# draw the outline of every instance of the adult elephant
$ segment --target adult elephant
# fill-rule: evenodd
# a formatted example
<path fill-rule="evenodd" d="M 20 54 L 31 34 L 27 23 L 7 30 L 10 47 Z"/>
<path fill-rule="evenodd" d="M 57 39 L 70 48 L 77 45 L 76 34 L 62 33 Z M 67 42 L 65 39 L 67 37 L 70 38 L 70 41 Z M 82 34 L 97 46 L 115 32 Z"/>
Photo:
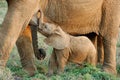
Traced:
<path fill-rule="evenodd" d="M 102 37 L 103 42 L 99 42 L 104 45 L 99 45 L 104 48 L 104 55 L 103 70 L 111 73 L 116 74 L 116 46 L 118 35 L 118 30 L 120 22 L 120 1 L 118 0 L 91 0 L 93 1 L 87 0 L 53 0 L 49 0 L 43 5 L 45 6 L 41 6 L 43 11 L 44 15 L 47 19 L 45 19 L 46 22 L 46 20 L 54 23 L 57 24 L 66 32 L 73 35 L 87 35 L 93 42 L 96 46 L 96 33 L 99 37 L 98 39 L 102 39 L 100 37 Z M 42 4 L 42 1 L 41 2 Z"/>
<path fill-rule="evenodd" d="M 1 40 L 0 45 L 0 66 L 5 66 L 7 61 L 9 57 L 9 54 L 15 43 L 17 44 L 18 49 L 20 56 L 22 65 L 24 68 L 25 69 L 31 74 L 29 75 L 33 75 L 36 69 L 35 65 L 34 64 L 34 52 L 32 44 L 32 40 L 31 29 L 29 25 L 27 24 L 31 21 L 30 20 L 34 13 L 38 11 L 39 7 L 39 2 L 40 0 L 11 0 L 13 1 L 9 0 L 6 0 L 8 4 L 8 10 L 4 20 L 0 29 L 0 42 Z M 39 55 L 38 58 L 40 58 Z M 32 7 L 33 6 L 35 7 Z"/>
<path fill-rule="evenodd" d="M 25 56 L 25 57 L 21 57 L 23 62 L 26 65 L 23 65 L 25 69 L 29 71 L 31 73 L 35 71 L 35 68 L 33 62 L 33 51 L 32 47 L 31 42 L 30 28 L 26 28 L 33 14 L 37 11 L 39 7 L 41 7 L 45 17 L 45 21 L 53 22 L 54 23 L 60 25 L 62 29 L 70 34 L 75 35 L 79 35 L 92 33 L 91 34 L 87 36 L 91 38 L 95 45 L 96 41 L 96 34 L 101 35 L 103 39 L 104 53 L 104 57 L 103 70 L 114 74 L 116 73 L 116 45 L 118 33 L 118 29 L 120 21 L 120 0 L 72 0 L 11 0 L 7 0 L 8 4 L 9 4 L 7 13 L 1 28 L 0 31 L 0 55 L 1 53 L 0 60 L 0 65 L 5 66 L 7 59 L 8 61 L 9 54 L 12 48 L 16 41 L 18 45 L 21 45 L 22 41 L 24 42 L 24 46 L 22 47 L 17 46 L 20 53 L 20 54 Z M 25 50 L 30 48 L 32 52 Z M 26 59 L 26 56 L 28 56 L 29 54 L 29 58 Z M 22 37 L 18 37 L 21 36 L 22 34 Z M 40 6 L 39 5 L 40 2 Z"/>

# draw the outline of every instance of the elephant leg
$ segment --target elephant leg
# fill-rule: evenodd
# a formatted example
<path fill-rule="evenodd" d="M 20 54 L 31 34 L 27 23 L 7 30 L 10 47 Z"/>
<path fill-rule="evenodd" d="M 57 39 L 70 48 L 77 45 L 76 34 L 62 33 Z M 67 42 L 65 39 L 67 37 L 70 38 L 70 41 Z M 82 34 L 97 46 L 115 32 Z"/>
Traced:
<path fill-rule="evenodd" d="M 86 35 L 90 40 L 91 40 L 97 50 L 97 34 L 95 33 L 90 33 Z M 96 57 L 95 61 L 96 59 L 96 63 L 97 65 L 98 56 L 97 58 L 98 54 L 97 53 L 95 57 Z"/>
<path fill-rule="evenodd" d="M 117 73 L 116 70 L 116 40 L 115 39 L 111 40 L 113 39 L 110 40 L 105 38 L 103 39 L 104 43 L 103 41 L 104 47 L 104 57 L 103 70 L 109 73 L 111 72 L 112 74 L 116 74 Z"/>
<path fill-rule="evenodd" d="M 116 68 L 116 47 L 118 36 L 120 20 L 120 1 L 118 0 L 104 0 L 103 4 L 102 15 L 103 13 L 102 19 L 100 30 L 100 34 L 102 35 L 103 39 L 104 53 L 104 57 L 103 70 L 107 72 L 112 74 L 116 74 L 117 73 Z"/>
<path fill-rule="evenodd" d="M 53 49 L 53 52 L 50 58 L 49 62 L 48 75 L 49 76 L 51 76 L 57 69 L 58 64 L 57 61 L 56 55 Z"/>
<path fill-rule="evenodd" d="M 32 43 L 32 40 L 30 26 L 28 26 L 21 34 L 18 39 L 16 43 L 18 50 L 21 60 L 21 63 L 23 67 L 26 71 L 29 71 L 27 72 L 31 75 L 30 76 L 34 75 L 36 68 L 34 64 L 34 57 L 35 59 L 34 54 Z"/>
<path fill-rule="evenodd" d="M 104 60 L 104 52 L 103 41 L 101 36 L 98 36 L 97 39 L 97 45 L 98 57 L 98 62 L 101 64 L 103 64 Z"/>
<path fill-rule="evenodd" d="M 36 12 L 39 5 L 37 4 L 39 4 L 39 0 L 7 0 L 8 2 L 8 10 L 3 22 L 1 27 L 0 28 L 0 66 L 6 66 L 6 63 L 9 57 L 10 53 L 12 49 L 15 44 L 15 43 L 19 36 L 22 29 L 24 29 L 28 24 L 33 14 Z"/>
<path fill-rule="evenodd" d="M 96 58 L 93 53 L 89 53 L 91 54 L 87 57 L 87 60 L 86 58 L 87 62 L 94 66 L 96 66 Z"/>
<path fill-rule="evenodd" d="M 87 36 L 92 42 L 94 45 L 97 50 L 97 34 L 95 33 L 89 33 Z"/>
<path fill-rule="evenodd" d="M 68 60 L 69 56 L 69 50 L 66 48 L 62 50 L 55 50 L 56 56 L 57 57 L 58 69 L 57 73 L 60 74 L 63 72 Z"/>

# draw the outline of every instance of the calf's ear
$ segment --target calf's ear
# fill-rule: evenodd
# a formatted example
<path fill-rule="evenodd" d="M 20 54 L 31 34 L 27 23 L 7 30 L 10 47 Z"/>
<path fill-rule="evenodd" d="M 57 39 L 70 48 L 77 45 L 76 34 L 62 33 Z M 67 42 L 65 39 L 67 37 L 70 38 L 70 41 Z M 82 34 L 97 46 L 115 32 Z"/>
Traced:
<path fill-rule="evenodd" d="M 53 32 L 53 34 L 60 35 L 58 36 L 63 36 L 63 31 L 58 25 Z"/>
<path fill-rule="evenodd" d="M 67 39 L 63 37 L 57 35 L 53 35 L 49 37 L 44 40 L 44 41 L 47 45 L 51 46 L 56 49 L 64 49 L 64 48 L 69 46 L 69 42 L 68 44 L 69 40 L 68 42 Z"/>

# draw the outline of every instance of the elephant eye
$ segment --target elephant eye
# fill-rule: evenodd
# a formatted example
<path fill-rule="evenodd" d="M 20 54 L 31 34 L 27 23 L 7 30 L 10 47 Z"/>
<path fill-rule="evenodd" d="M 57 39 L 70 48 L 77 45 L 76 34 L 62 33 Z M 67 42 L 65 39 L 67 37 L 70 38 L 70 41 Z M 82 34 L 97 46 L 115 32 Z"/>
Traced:
<path fill-rule="evenodd" d="M 44 27 L 47 29 L 47 26 Z"/>

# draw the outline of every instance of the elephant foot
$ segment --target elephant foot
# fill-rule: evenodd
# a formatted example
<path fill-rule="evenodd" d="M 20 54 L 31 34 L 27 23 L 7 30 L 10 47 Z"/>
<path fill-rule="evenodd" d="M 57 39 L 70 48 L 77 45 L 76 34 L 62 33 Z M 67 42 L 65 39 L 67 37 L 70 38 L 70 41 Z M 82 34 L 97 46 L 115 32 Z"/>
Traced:
<path fill-rule="evenodd" d="M 117 73 L 116 68 L 107 66 L 103 66 L 102 70 L 103 68 L 103 72 L 104 71 L 111 74 L 116 75 L 117 75 Z"/>
<path fill-rule="evenodd" d="M 22 65 L 23 69 L 27 72 L 29 76 L 34 76 L 36 71 L 37 71 L 37 69 L 35 65 L 34 65 L 32 61 L 29 61 L 30 63 L 25 62 L 27 63 L 24 62 L 24 65 L 22 62 Z"/>
<path fill-rule="evenodd" d="M 41 48 L 39 50 L 40 55 L 36 57 L 38 58 L 37 59 L 41 60 L 45 58 L 46 54 L 45 50 Z"/>
<path fill-rule="evenodd" d="M 29 75 L 30 76 L 34 76 L 36 71 L 36 68 L 32 66 L 33 67 L 28 66 L 26 67 L 24 67 L 24 68 Z"/>

